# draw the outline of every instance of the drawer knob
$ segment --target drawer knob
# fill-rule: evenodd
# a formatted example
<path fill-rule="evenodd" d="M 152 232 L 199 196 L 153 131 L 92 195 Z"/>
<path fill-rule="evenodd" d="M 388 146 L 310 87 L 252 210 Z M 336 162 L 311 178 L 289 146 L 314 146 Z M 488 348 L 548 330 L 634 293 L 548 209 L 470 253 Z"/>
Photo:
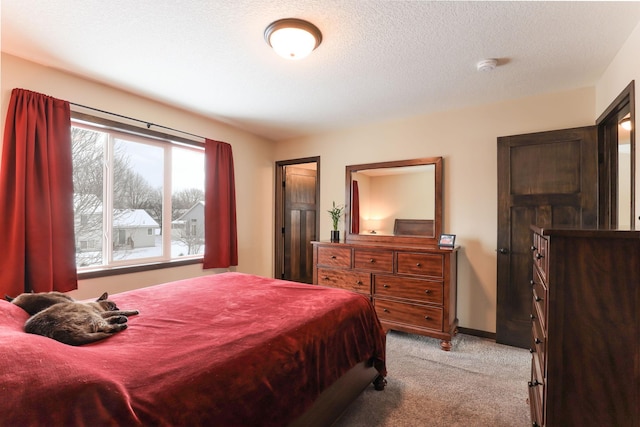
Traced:
<path fill-rule="evenodd" d="M 323 280 L 329 280 L 329 276 L 323 276 Z"/>
<path fill-rule="evenodd" d="M 530 318 L 532 321 L 535 320 L 535 316 L 532 314 L 530 314 Z"/>
<path fill-rule="evenodd" d="M 385 285 L 384 283 L 383 288 L 389 288 L 390 286 L 386 284 Z"/>
<path fill-rule="evenodd" d="M 533 279 L 531 281 L 530 279 L 530 284 L 532 287 L 535 283 Z"/>
<path fill-rule="evenodd" d="M 535 379 L 532 381 L 528 382 L 528 386 L 530 387 L 534 387 L 543 384 L 540 382 L 536 379 Z"/>
<path fill-rule="evenodd" d="M 361 280 L 357 280 L 356 283 L 358 285 L 362 285 L 363 282 Z"/>
<path fill-rule="evenodd" d="M 530 353 L 533 353 L 531 354 L 535 353 L 535 349 L 531 348 L 529 349 Z"/>
<path fill-rule="evenodd" d="M 425 294 L 430 294 L 431 292 L 431 290 L 427 289 L 426 291 L 425 289 Z"/>
<path fill-rule="evenodd" d="M 419 263 L 416 263 L 416 266 L 419 267 L 421 266 L 421 263 L 417 262 Z"/>
<path fill-rule="evenodd" d="M 535 297 L 535 301 L 538 302 L 542 301 L 543 299 L 540 297 L 536 295 Z"/>
<path fill-rule="evenodd" d="M 538 248 L 534 245 L 533 244 L 530 248 L 531 251 L 536 251 L 537 249 Z"/>
<path fill-rule="evenodd" d="M 371 263 L 375 263 L 375 258 L 374 260 L 373 258 L 368 261 Z"/>
<path fill-rule="evenodd" d="M 389 310 L 385 308 L 384 307 L 383 312 L 388 313 L 389 313 Z"/>
<path fill-rule="evenodd" d="M 330 259 L 331 258 L 332 259 L 336 259 L 336 256 L 335 255 L 331 255 Z"/>
<path fill-rule="evenodd" d="M 535 338 L 534 342 L 537 344 L 541 344 L 542 342 L 539 338 Z"/>
<path fill-rule="evenodd" d="M 544 256 L 542 254 L 538 253 L 536 253 L 535 258 L 538 259 L 538 260 L 543 258 Z"/>
<path fill-rule="evenodd" d="M 425 320 L 430 320 L 431 318 L 431 317 L 427 315 L 428 316 L 424 316 Z"/>

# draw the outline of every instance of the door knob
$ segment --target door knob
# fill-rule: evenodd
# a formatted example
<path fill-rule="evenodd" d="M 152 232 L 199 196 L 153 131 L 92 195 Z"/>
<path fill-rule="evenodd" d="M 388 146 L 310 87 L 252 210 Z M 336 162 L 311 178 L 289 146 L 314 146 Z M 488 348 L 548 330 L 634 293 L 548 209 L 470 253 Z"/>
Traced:
<path fill-rule="evenodd" d="M 497 251 L 501 254 L 508 254 L 509 252 L 510 251 L 506 248 L 499 248 Z"/>

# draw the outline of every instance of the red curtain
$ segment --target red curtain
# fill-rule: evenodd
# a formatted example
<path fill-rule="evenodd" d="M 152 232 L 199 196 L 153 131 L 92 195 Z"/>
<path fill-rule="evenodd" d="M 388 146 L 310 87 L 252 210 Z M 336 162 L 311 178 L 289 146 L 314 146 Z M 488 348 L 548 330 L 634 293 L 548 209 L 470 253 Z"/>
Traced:
<path fill-rule="evenodd" d="M 354 234 L 359 234 L 360 217 L 359 210 L 359 193 L 358 182 L 354 180 L 352 183 L 352 198 L 351 221 L 351 228 L 352 226 L 351 233 Z"/>
<path fill-rule="evenodd" d="M 205 188 L 205 250 L 203 264 L 203 268 L 224 268 L 238 265 L 237 232 L 234 170 L 232 150 L 231 144 L 205 139 L 205 177 L 206 181 Z"/>
<path fill-rule="evenodd" d="M 4 250 L 0 260 L 0 295 L 15 296 L 22 292 L 69 291 L 77 288 L 77 277 L 75 259 L 70 107 L 68 102 L 22 89 L 13 89 L 6 119 L 0 171 L 0 245 Z"/>

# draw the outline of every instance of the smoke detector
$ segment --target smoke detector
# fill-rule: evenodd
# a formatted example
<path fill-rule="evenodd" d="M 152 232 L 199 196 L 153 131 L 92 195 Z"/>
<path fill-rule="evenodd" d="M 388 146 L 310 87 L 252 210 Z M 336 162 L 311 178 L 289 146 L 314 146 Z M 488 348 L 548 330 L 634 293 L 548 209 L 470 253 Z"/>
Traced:
<path fill-rule="evenodd" d="M 477 64 L 477 70 L 482 72 L 491 71 L 497 66 L 497 60 L 495 59 L 486 59 L 479 61 Z"/>

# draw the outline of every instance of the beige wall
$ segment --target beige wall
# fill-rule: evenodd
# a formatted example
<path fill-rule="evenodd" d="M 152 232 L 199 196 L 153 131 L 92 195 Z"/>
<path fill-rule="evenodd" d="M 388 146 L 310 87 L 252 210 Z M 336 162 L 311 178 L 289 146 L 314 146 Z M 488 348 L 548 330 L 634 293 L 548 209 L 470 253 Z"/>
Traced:
<path fill-rule="evenodd" d="M 571 91 L 509 101 L 460 110 L 443 112 L 362 126 L 278 143 L 276 151 L 277 161 L 312 156 L 321 156 L 321 212 L 326 212 L 333 201 L 345 203 L 345 165 L 436 156 L 444 156 L 444 233 L 457 234 L 457 241 L 461 246 L 458 268 L 458 316 L 462 327 L 491 332 L 495 332 L 496 306 L 497 176 L 497 137 L 594 124 L 595 88 L 582 88 Z M 321 216 L 320 239 L 328 239 L 331 226 L 329 214 Z"/>
<path fill-rule="evenodd" d="M 636 126 L 640 121 L 640 54 L 640 23 L 639 23 L 602 76 L 596 86 L 596 110 L 597 116 L 603 113 L 612 102 L 632 80 L 635 80 L 635 98 Z M 635 177 L 636 187 L 636 191 L 635 198 L 636 202 L 635 215 L 635 228 L 640 229 L 639 209 L 640 197 L 640 148 L 637 144 L 637 132 L 635 132 L 636 148 L 636 173 Z"/>
<path fill-rule="evenodd" d="M 274 186 L 273 159 L 274 143 L 218 122 L 159 103 L 49 68 L 43 67 L 7 54 L 2 54 L 0 91 L 2 105 L 1 114 L 3 131 L 11 89 L 23 88 L 91 107 L 120 114 L 229 143 L 233 146 L 236 186 L 239 254 L 239 271 L 271 277 L 273 273 L 273 200 Z M 203 271 L 199 265 L 81 281 L 76 296 L 91 297 L 104 291 L 115 292 L 205 274 L 211 274 L 212 270 Z M 86 110 L 82 112 L 97 114 Z"/>

